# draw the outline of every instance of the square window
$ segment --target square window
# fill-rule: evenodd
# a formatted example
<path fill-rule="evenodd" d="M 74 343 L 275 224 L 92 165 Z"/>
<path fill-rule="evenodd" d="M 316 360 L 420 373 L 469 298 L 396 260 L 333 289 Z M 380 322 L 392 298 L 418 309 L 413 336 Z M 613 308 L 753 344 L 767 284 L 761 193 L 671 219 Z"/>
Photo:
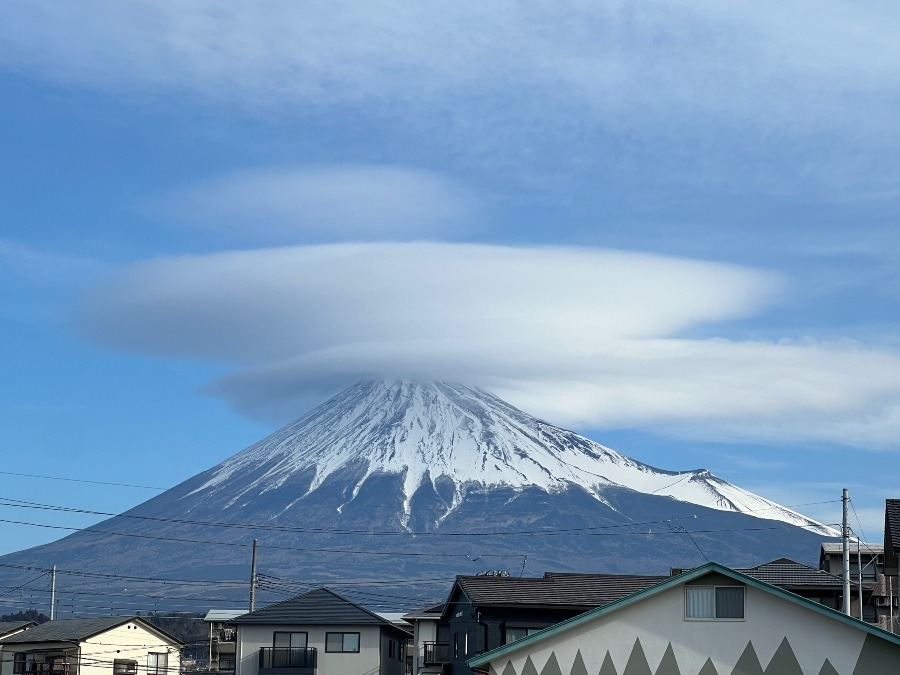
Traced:
<path fill-rule="evenodd" d="M 337 653 L 358 653 L 360 650 L 360 634 L 357 632 L 349 633 L 326 632 L 326 652 Z"/>

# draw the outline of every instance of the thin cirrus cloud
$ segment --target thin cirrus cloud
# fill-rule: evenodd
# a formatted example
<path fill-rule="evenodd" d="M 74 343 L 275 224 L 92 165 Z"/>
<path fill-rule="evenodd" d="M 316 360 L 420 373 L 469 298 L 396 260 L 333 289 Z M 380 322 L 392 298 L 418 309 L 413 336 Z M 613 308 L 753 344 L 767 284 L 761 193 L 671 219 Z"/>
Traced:
<path fill-rule="evenodd" d="M 443 239 L 467 234 L 478 220 L 480 208 L 476 195 L 448 178 L 429 171 L 397 167 L 354 164 L 245 170 L 216 178 L 178 191 L 156 202 L 152 207 L 180 220 L 259 243 L 281 244 L 348 239 L 364 240 L 389 238 L 418 239 L 441 235 Z"/>
<path fill-rule="evenodd" d="M 206 388 L 246 415 L 284 420 L 298 415 L 317 397 L 360 379 L 388 377 L 450 379 L 488 388 L 527 410 L 555 422 L 590 427 L 655 427 L 688 436 L 832 441 L 883 446 L 898 430 L 900 359 L 890 353 L 845 343 L 739 341 L 689 338 L 691 328 L 751 316 L 776 300 L 782 283 L 767 272 L 737 266 L 662 256 L 600 249 L 517 247 L 438 243 L 378 243 L 307 246 L 164 258 L 129 267 L 116 279 L 83 295 L 76 323 L 85 335 L 108 346 L 169 358 L 218 359 L 236 369 Z"/>
<path fill-rule="evenodd" d="M 109 0 L 85 0 L 76 5 L 45 0 L 11 0 L 0 7 L 0 62 L 6 69 L 102 90 L 173 90 L 268 111 L 352 103 L 375 115 L 387 104 L 410 120 L 422 119 L 427 108 L 446 121 L 444 101 L 455 98 L 468 103 L 455 109 L 468 126 L 509 120 L 510 110 L 527 121 L 537 109 L 549 109 L 558 126 L 595 119 L 608 128 L 640 130 L 651 117 L 659 122 L 653 133 L 678 137 L 683 123 L 707 127 L 712 119 L 801 135 L 818 128 L 863 134 L 867 128 L 882 134 L 891 129 L 896 81 L 898 11 L 893 5 L 868 6 L 865 12 L 833 0 L 815 3 L 620 2 L 535 4 L 456 2 L 436 12 L 428 3 L 398 0 L 385 3 L 272 1 L 265 4 L 226 5 L 205 0 L 137 0 L 126 4 Z M 860 97 L 868 101 L 861 115 Z"/>

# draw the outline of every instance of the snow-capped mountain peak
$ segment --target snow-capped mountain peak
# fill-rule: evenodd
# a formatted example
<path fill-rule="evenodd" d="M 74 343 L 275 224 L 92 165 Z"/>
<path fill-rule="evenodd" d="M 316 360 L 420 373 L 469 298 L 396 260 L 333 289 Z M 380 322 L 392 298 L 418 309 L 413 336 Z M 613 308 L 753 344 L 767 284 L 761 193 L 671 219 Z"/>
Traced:
<path fill-rule="evenodd" d="M 316 492 L 331 475 L 350 470 L 355 479 L 346 499 L 351 502 L 369 477 L 385 474 L 402 476 L 403 504 L 402 523 L 409 522 L 414 496 L 421 487 L 452 484 L 452 496 L 440 521 L 452 512 L 470 489 L 537 487 L 551 494 L 579 486 L 604 504 L 604 488 L 620 487 L 725 511 L 734 511 L 800 526 L 828 536 L 839 536 L 833 529 L 722 480 L 707 471 L 665 471 L 643 464 L 589 439 L 530 416 L 485 391 L 447 382 L 378 381 L 355 384 L 294 422 L 211 469 L 204 483 L 191 493 L 211 494 L 227 488 L 231 493 L 230 503 L 239 503 L 244 495 L 274 490 L 300 473 L 313 475 L 305 494 Z M 254 477 L 234 492 L 235 479 L 249 473 Z"/>

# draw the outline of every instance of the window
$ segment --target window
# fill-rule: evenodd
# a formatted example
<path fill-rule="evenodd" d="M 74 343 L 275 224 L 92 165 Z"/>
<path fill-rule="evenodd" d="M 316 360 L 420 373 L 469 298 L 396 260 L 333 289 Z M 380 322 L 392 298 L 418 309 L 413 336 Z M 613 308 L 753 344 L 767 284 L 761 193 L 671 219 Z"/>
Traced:
<path fill-rule="evenodd" d="M 459 654 L 459 635 L 455 632 L 453 635 L 453 657 L 454 659 L 458 658 Z"/>
<path fill-rule="evenodd" d="M 544 629 L 541 627 L 523 627 L 507 626 L 505 629 L 504 640 L 504 644 L 508 644 Z"/>
<path fill-rule="evenodd" d="M 147 663 L 147 675 L 166 675 L 167 669 L 168 653 L 149 653 Z"/>
<path fill-rule="evenodd" d="M 136 675 L 138 664 L 136 660 L 126 659 L 114 659 L 113 664 L 113 671 L 114 675 Z"/>
<path fill-rule="evenodd" d="M 685 600 L 685 617 L 689 619 L 744 619 L 744 588 L 735 586 L 714 587 L 710 586 L 687 586 Z"/>
<path fill-rule="evenodd" d="M 326 632 L 326 652 L 337 653 L 356 653 L 360 651 L 360 633 L 356 632 L 350 633 Z"/>
<path fill-rule="evenodd" d="M 307 646 L 307 632 L 284 632 L 276 631 L 273 635 L 273 648 L 305 649 Z"/>

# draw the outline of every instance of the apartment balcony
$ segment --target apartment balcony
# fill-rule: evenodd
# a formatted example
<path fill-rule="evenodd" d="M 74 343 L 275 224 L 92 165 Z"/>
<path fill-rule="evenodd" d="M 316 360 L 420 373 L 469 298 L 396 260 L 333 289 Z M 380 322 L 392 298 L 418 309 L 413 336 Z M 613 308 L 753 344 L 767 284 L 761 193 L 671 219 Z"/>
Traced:
<path fill-rule="evenodd" d="M 259 675 L 315 675 L 317 664 L 317 650 L 313 648 L 261 648 L 259 652 Z"/>
<path fill-rule="evenodd" d="M 449 643 L 430 642 L 423 642 L 423 666 L 431 666 L 447 664 L 450 660 L 450 647 Z"/>

